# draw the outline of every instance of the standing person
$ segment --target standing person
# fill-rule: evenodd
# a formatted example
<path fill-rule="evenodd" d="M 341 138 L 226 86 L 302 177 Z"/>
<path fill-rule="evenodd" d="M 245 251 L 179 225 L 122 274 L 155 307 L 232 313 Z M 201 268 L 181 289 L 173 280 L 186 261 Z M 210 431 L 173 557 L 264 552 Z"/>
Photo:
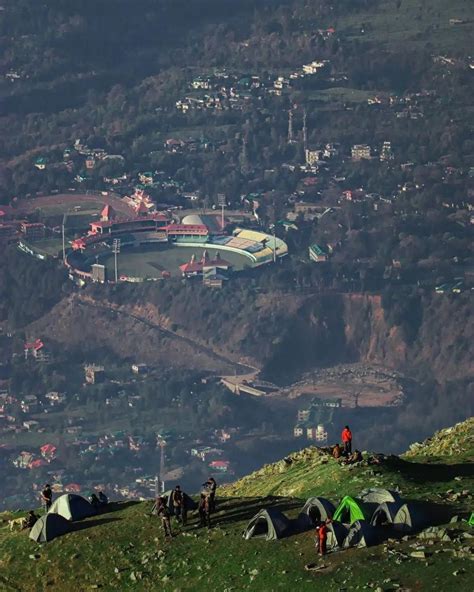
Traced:
<path fill-rule="evenodd" d="M 211 522 L 210 518 L 211 512 L 211 507 L 210 496 L 203 493 L 201 493 L 199 504 L 199 508 L 200 526 L 202 527 L 207 526 L 208 529 L 211 528 Z"/>
<path fill-rule="evenodd" d="M 344 449 L 343 451 L 345 457 L 352 453 L 352 434 L 349 428 L 350 427 L 346 425 L 342 432 L 342 436 L 341 434 Z"/>
<path fill-rule="evenodd" d="M 318 530 L 318 535 L 319 541 L 318 550 L 320 555 L 322 556 L 326 555 L 327 549 L 327 534 L 328 530 L 327 525 L 329 522 L 327 519 L 325 523 L 324 521 L 320 526 Z"/>
<path fill-rule="evenodd" d="M 51 488 L 49 484 L 45 484 L 44 488 L 41 493 L 41 498 L 43 507 L 45 511 L 45 513 L 47 513 L 51 507 L 52 503 L 52 492 Z"/>
<path fill-rule="evenodd" d="M 187 512 L 185 506 L 184 494 L 181 490 L 180 486 L 178 484 L 173 491 L 171 495 L 171 499 L 173 506 L 175 515 L 178 522 L 182 522 L 182 526 L 186 526 L 187 518 Z"/>
<path fill-rule="evenodd" d="M 171 515 L 166 503 L 166 499 L 163 497 L 158 497 L 156 505 L 156 513 L 161 519 L 162 524 L 165 535 L 165 537 L 172 537 L 171 525 L 171 521 L 170 519 Z"/>
<path fill-rule="evenodd" d="M 205 484 L 207 488 L 208 488 L 210 492 L 209 496 L 210 508 L 211 512 L 215 512 L 215 500 L 216 494 L 217 484 L 214 478 L 210 476 Z"/>

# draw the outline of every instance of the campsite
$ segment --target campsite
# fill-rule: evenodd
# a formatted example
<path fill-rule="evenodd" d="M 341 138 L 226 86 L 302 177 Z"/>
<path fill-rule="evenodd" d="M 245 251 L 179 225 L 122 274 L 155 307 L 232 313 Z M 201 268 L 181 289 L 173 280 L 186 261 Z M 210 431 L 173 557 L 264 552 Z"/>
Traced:
<path fill-rule="evenodd" d="M 165 540 L 158 518 L 152 514 L 153 500 L 141 502 L 112 502 L 100 513 L 74 521 L 59 520 L 67 532 L 47 543 L 35 543 L 25 531 L 10 533 L 7 528 L 0 528 L 0 590 L 36 592 L 38 580 L 45 583 L 44 588 L 65 592 L 73 588 L 82 590 L 134 591 L 194 591 L 204 589 L 210 580 L 217 590 L 288 590 L 292 585 L 305 592 L 316 588 L 329 591 L 380 589 L 386 592 L 397 590 L 449 590 L 455 585 L 458 592 L 472 590 L 469 570 L 474 553 L 474 525 L 469 524 L 474 480 L 472 439 L 474 423 L 460 426 L 466 431 L 462 460 L 455 454 L 435 456 L 418 449 L 416 455 L 387 460 L 375 469 L 367 464 L 351 468 L 341 466 L 318 449 L 307 449 L 292 456 L 292 461 L 270 465 L 230 486 L 218 488 L 216 511 L 211 529 L 199 528 L 196 512 L 190 511 L 187 528 L 181 529 L 172 518 L 173 539 Z M 333 521 L 328 538 L 329 554 L 321 559 L 315 554 L 313 522 L 338 511 L 349 516 L 348 524 Z M 369 534 L 384 528 L 386 522 L 404 524 L 408 527 L 374 542 Z M 419 511 L 423 506 L 430 509 L 445 508 L 450 517 L 435 517 Z M 299 493 L 293 496 L 282 492 L 292 488 Z M 459 430 L 449 435 L 460 442 Z M 72 506 L 67 498 L 57 506 Z M 256 536 L 244 537 L 252 529 Z M 268 517 L 274 525 L 268 530 Z M 265 540 L 267 532 L 271 533 L 271 540 Z M 372 509 L 371 517 L 363 513 Z"/>

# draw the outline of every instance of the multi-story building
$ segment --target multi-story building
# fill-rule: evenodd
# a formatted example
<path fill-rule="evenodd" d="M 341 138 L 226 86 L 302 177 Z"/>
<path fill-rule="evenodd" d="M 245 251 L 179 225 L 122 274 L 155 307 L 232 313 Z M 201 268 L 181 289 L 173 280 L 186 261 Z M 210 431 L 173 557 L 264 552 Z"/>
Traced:
<path fill-rule="evenodd" d="M 31 240 L 38 240 L 44 238 L 45 234 L 45 225 L 42 223 L 32 223 L 22 222 L 20 226 L 20 230 L 26 239 Z"/>
<path fill-rule="evenodd" d="M 353 161 L 358 161 L 371 158 L 371 147 L 366 144 L 357 144 L 352 147 L 351 153 Z"/>

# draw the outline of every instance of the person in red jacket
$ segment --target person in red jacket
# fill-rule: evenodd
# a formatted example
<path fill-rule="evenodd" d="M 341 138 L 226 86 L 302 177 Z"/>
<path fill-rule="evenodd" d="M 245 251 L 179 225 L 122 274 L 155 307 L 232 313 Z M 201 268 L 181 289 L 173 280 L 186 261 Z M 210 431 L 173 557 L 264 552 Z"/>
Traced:
<path fill-rule="evenodd" d="M 346 425 L 342 432 L 342 436 L 341 434 L 344 449 L 343 453 L 346 457 L 347 456 L 352 453 L 352 434 L 349 428 L 350 427 Z"/>
<path fill-rule="evenodd" d="M 327 525 L 329 521 L 328 520 L 320 525 L 317 530 L 318 542 L 318 551 L 321 556 L 326 555 L 327 547 L 327 534 L 328 530 Z"/>

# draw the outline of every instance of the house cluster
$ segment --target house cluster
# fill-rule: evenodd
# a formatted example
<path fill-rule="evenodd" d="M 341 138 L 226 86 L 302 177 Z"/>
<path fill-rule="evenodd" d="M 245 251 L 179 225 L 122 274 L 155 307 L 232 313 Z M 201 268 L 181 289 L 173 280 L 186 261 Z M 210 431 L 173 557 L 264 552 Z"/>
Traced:
<path fill-rule="evenodd" d="M 167 138 L 164 143 L 164 147 L 165 151 L 170 153 L 189 154 L 213 151 L 216 147 L 216 143 L 203 136 L 199 138 L 191 137 L 183 139 L 172 138 Z M 147 184 L 145 180 L 140 179 L 141 182 Z"/>
<path fill-rule="evenodd" d="M 48 443 L 41 446 L 38 450 L 32 451 L 22 451 L 11 459 L 12 464 L 15 468 L 23 470 L 30 470 L 39 468 L 47 465 L 56 459 L 57 453 L 57 447 Z"/>
<path fill-rule="evenodd" d="M 69 173 L 73 173 L 77 169 L 84 169 L 87 171 L 92 171 L 100 161 L 124 161 L 123 155 L 109 154 L 104 148 L 91 148 L 85 144 L 80 139 L 76 139 L 73 146 L 64 148 L 62 155 L 62 160 L 52 160 L 51 158 L 41 154 L 34 159 L 33 165 L 37 170 L 42 171 L 52 168 L 65 168 Z M 75 178 L 76 182 L 82 183 L 87 178 L 79 173 Z"/>
<path fill-rule="evenodd" d="M 111 457 L 122 451 L 127 450 L 134 453 L 140 453 L 150 446 L 149 442 L 141 437 L 121 431 L 102 434 L 96 437 L 77 440 L 74 445 L 80 458 L 89 458 L 92 460 L 97 461 L 105 457 Z"/>
<path fill-rule="evenodd" d="M 223 71 L 207 76 L 198 76 L 190 82 L 191 92 L 176 102 L 176 108 L 183 113 L 193 110 L 222 110 L 227 109 L 242 110 L 247 103 L 254 99 L 258 100 L 267 95 L 281 96 L 283 91 L 291 87 L 297 87 L 299 81 L 308 77 L 328 72 L 329 60 L 315 60 L 303 65 L 288 76 L 282 75 L 264 78 L 250 74 L 243 74 L 233 75 Z M 333 29 L 328 29 L 325 34 L 332 35 Z"/>
<path fill-rule="evenodd" d="M 328 434 L 327 427 L 332 424 L 332 420 L 334 411 L 342 406 L 342 399 L 324 399 L 314 398 L 309 405 L 309 406 L 298 410 L 297 415 L 297 421 L 293 429 L 293 434 L 295 438 L 304 438 L 307 440 L 316 442 L 320 445 L 328 442 Z"/>
<path fill-rule="evenodd" d="M 24 344 L 24 352 L 25 360 L 30 358 L 34 359 L 37 363 L 47 363 L 51 361 L 51 356 L 42 339 L 37 338 Z"/>
<path fill-rule="evenodd" d="M 225 458 L 225 450 L 210 443 L 208 444 L 198 444 L 191 448 L 189 452 L 191 458 L 199 460 L 206 464 L 210 470 L 225 473 L 231 472 L 231 464 L 229 460 Z M 216 429 L 211 436 L 210 434 L 210 440 L 216 441 L 221 444 L 226 444 L 239 432 L 238 428 Z"/>
<path fill-rule="evenodd" d="M 28 431 L 34 431 L 41 433 L 45 431 L 41 417 L 41 414 L 47 414 L 62 409 L 66 401 L 66 395 L 55 391 L 49 392 L 43 395 L 32 395 L 16 396 L 9 394 L 8 390 L 4 389 L 0 391 L 0 434 L 17 433 Z"/>

